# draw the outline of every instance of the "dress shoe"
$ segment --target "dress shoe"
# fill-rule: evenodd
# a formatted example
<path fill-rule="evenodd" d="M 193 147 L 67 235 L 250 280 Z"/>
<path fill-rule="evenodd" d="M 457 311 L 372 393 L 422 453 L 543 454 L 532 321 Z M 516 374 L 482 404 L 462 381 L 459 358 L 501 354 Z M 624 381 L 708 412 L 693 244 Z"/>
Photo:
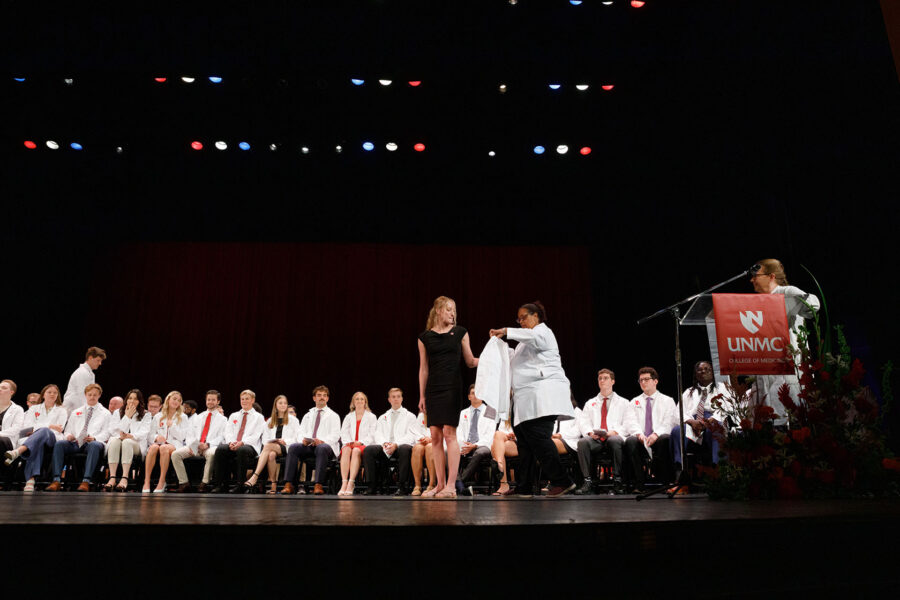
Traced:
<path fill-rule="evenodd" d="M 290 482 L 286 482 L 284 486 L 279 493 L 283 495 L 291 495 L 295 493 L 294 487 Z"/>
<path fill-rule="evenodd" d="M 584 482 L 583 482 L 582 486 L 575 491 L 575 495 L 589 495 L 593 493 L 593 486 L 591 478 L 585 478 Z"/>
<path fill-rule="evenodd" d="M 60 491 L 62 486 L 60 481 L 53 481 L 51 484 L 46 487 L 44 491 L 52 492 L 56 492 Z"/>
<path fill-rule="evenodd" d="M 209 490 L 209 493 L 214 494 L 221 494 L 226 492 L 226 490 L 224 486 L 220 485 L 216 485 Z"/>
<path fill-rule="evenodd" d="M 325 493 L 324 489 L 322 485 L 323 484 L 316 483 L 314 487 L 313 495 L 324 495 Z"/>
<path fill-rule="evenodd" d="M 197 491 L 199 493 L 208 493 L 210 488 L 210 486 L 206 483 L 202 483 L 198 486 Z"/>
<path fill-rule="evenodd" d="M 77 491 L 80 492 L 89 492 L 90 490 L 90 483 L 86 481 L 84 481 L 78 486 Z"/>
<path fill-rule="evenodd" d="M 378 488 L 374 484 L 370 484 L 364 493 L 365 496 L 374 496 L 379 494 L 379 492 Z"/>
<path fill-rule="evenodd" d="M 305 495 L 307 494 L 306 489 L 304 485 L 299 485 L 296 491 L 297 496 L 298 495 Z"/>
<path fill-rule="evenodd" d="M 551 486 L 546 495 L 549 498 L 554 498 L 559 497 L 572 492 L 576 487 L 575 482 L 566 487 L 560 486 Z"/>
<path fill-rule="evenodd" d="M 528 488 L 515 488 L 515 490 L 511 489 L 506 495 L 519 497 L 522 498 L 533 498 L 533 493 L 532 489 Z"/>
<path fill-rule="evenodd" d="M 409 491 L 403 486 L 399 486 L 392 496 L 397 497 L 401 497 L 409 495 Z"/>
<path fill-rule="evenodd" d="M 677 485 L 668 489 L 667 492 L 670 495 L 686 495 L 690 494 L 688 485 L 683 485 L 679 486 Z"/>
<path fill-rule="evenodd" d="M 231 487 L 228 491 L 228 493 L 233 494 L 241 494 L 248 493 L 249 489 L 248 491 L 242 484 L 238 484 Z"/>
<path fill-rule="evenodd" d="M 192 488 L 189 482 L 185 482 L 187 483 L 180 484 L 171 492 L 175 493 L 188 493 L 192 492 Z"/>

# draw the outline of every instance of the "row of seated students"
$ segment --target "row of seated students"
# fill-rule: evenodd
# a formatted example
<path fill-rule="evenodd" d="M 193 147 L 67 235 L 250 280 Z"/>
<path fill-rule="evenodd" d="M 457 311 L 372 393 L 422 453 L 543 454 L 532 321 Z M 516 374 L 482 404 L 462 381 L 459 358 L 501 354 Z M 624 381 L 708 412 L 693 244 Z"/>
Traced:
<path fill-rule="evenodd" d="M 96 382 L 85 387 L 85 404 L 67 413 L 56 385 L 47 385 L 27 412 L 9 400 L 16 389 L 9 379 L 0 385 L 1 441 L 6 441 L 5 465 L 10 471 L 20 462 L 24 468 L 25 491 L 34 491 L 37 476 L 50 481 L 44 491 L 62 490 L 61 477 L 70 454 L 85 453 L 84 476 L 77 489 L 89 492 L 96 469 L 105 457 L 109 475 L 101 490 L 127 491 L 133 467 L 143 463 L 142 493 L 186 492 L 239 493 L 259 489 L 267 479 L 266 493 L 305 493 L 298 481 L 302 464 L 315 461 L 313 494 L 324 494 L 329 464 L 338 461 L 341 477 L 340 496 L 353 495 L 359 473 L 365 474 L 366 494 L 377 494 L 387 466 L 396 461 L 398 495 L 422 495 L 425 472 L 434 473 L 430 435 L 424 414 L 415 415 L 403 407 L 403 392 L 397 387 L 388 391 L 389 410 L 377 417 L 370 411 L 366 395 L 357 391 L 343 420 L 327 406 L 331 393 L 325 385 L 313 389 L 313 407 L 298 420 L 284 395 L 276 397 L 268 420 L 264 417 L 251 389 L 240 393 L 241 409 L 225 417 L 220 406 L 221 395 L 213 389 L 205 395 L 206 411 L 187 416 L 180 392 L 169 392 L 158 411 L 145 409 L 141 391 L 132 389 L 112 412 L 99 403 L 102 389 Z M 605 452 L 611 456 L 611 492 L 642 491 L 645 480 L 645 462 L 652 460 L 657 478 L 663 485 L 674 481 L 681 462 L 675 400 L 657 390 L 658 374 L 647 366 L 637 374 L 643 394 L 628 401 L 614 392 L 615 375 L 609 368 L 598 371 L 599 394 L 575 410 L 576 419 L 558 422 L 553 438 L 561 455 L 570 455 L 584 482 L 576 493 L 587 494 L 594 492 L 597 461 Z M 492 460 L 501 478 L 494 495 L 512 494 L 506 465 L 518 455 L 515 434 L 507 419 L 497 424 L 495 411 L 475 397 L 473 385 L 469 390 L 469 406 L 461 412 L 456 434 L 462 459 L 456 489 L 464 495 L 472 492 L 466 485 Z M 714 437 L 704 433 L 706 419 L 717 418 L 707 400 L 723 390 L 714 383 L 710 363 L 700 362 L 694 368 L 694 385 L 683 393 L 687 443 L 715 463 L 717 451 Z M 184 462 L 192 456 L 204 464 L 200 486 L 192 488 Z M 171 465 L 178 483 L 168 489 L 166 475 Z M 154 487 L 151 477 L 158 463 L 160 475 Z M 149 404 L 159 406 L 161 398 L 152 395 Z M 45 452 L 51 456 L 48 473 L 44 458 Z"/>

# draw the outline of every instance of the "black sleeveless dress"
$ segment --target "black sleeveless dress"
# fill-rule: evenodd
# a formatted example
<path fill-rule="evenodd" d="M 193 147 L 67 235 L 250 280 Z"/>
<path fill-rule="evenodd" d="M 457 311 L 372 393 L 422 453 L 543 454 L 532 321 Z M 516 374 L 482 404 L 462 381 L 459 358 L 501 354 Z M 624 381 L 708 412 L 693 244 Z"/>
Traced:
<path fill-rule="evenodd" d="M 457 425 L 465 396 L 463 392 L 463 383 L 460 364 L 462 356 L 461 343 L 467 331 L 464 327 L 456 326 L 446 333 L 440 334 L 428 329 L 417 337 L 425 346 L 428 363 L 428 376 L 425 393 L 426 413 L 428 426 Z"/>

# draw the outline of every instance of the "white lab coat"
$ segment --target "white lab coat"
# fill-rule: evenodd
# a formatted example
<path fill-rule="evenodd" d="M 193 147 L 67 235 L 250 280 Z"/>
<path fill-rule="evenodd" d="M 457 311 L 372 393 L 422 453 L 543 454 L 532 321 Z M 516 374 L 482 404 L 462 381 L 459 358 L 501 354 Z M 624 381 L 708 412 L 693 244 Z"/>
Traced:
<path fill-rule="evenodd" d="M 615 431 L 623 440 L 629 436 L 642 430 L 635 421 L 633 408 L 628 400 L 613 392 L 609 397 L 609 401 L 607 417 L 607 432 Z M 582 412 L 582 434 L 587 437 L 592 431 L 601 429 L 603 396 L 599 394 L 593 398 L 587 401 Z"/>
<path fill-rule="evenodd" d="M 300 427 L 300 422 L 294 415 L 288 415 L 288 423 L 283 426 L 281 439 L 283 439 L 287 447 L 300 441 L 299 435 Z M 262 444 L 276 441 L 277 426 L 269 426 L 268 421 L 262 435 Z"/>
<path fill-rule="evenodd" d="M 109 438 L 109 430 L 108 428 L 110 415 L 109 411 L 105 407 L 98 403 L 93 407 L 94 411 L 90 422 L 88 425 L 87 435 L 104 444 L 104 448 Z M 70 412 L 66 427 L 64 432 L 66 435 L 70 434 L 76 437 L 76 441 L 79 441 L 79 446 L 83 446 L 83 440 L 77 440 L 77 436 L 81 433 L 87 416 L 87 412 L 90 407 L 86 405 L 74 409 Z"/>
<path fill-rule="evenodd" d="M 395 427 L 394 431 L 395 437 L 394 441 L 398 446 L 403 445 L 414 445 L 418 439 L 414 435 L 416 421 L 416 417 L 412 413 L 401 406 L 397 411 Z M 393 409 L 390 409 L 378 417 L 375 433 L 375 444 L 381 446 L 386 443 L 390 442 L 391 422 L 390 420 Z"/>
<path fill-rule="evenodd" d="M 522 328 L 507 328 L 507 338 L 520 342 L 512 353 L 510 363 L 511 381 L 513 400 L 514 425 L 545 416 L 556 416 L 561 420 L 574 419 L 574 411 L 570 397 L 570 384 L 563 369 L 556 339 L 553 333 L 546 324 L 540 323 L 532 329 Z"/>
<path fill-rule="evenodd" d="M 479 357 L 479 363 L 477 368 L 475 386 L 475 395 L 485 403 L 496 408 L 496 420 L 507 418 L 511 386 L 510 381 L 510 350 L 508 344 L 498 337 L 492 336 L 486 344 Z"/>
<path fill-rule="evenodd" d="M 318 430 L 315 437 L 330 445 L 333 451 L 335 456 L 339 455 L 340 448 L 341 426 L 341 421 L 339 415 L 327 406 L 322 411 Z M 301 422 L 299 441 L 308 438 L 312 439 L 316 416 L 317 407 L 312 407 L 304 416 Z"/>
<path fill-rule="evenodd" d="M 110 415 L 109 434 L 109 439 L 118 438 L 122 432 L 133 436 L 135 441 L 139 443 L 142 455 L 145 455 L 150 441 L 149 439 L 153 418 L 148 411 L 145 411 L 143 417 L 139 418 L 136 412 L 133 418 L 125 416 L 119 417 L 119 409 Z"/>
<path fill-rule="evenodd" d="M 375 444 L 375 434 L 377 422 L 377 418 L 373 412 L 367 410 L 363 415 L 359 427 L 358 440 L 356 437 L 356 415 L 355 410 L 345 416 L 341 429 L 341 443 L 344 445 L 357 441 L 367 446 Z"/>
<path fill-rule="evenodd" d="M 190 418 L 185 414 L 180 415 L 180 421 L 177 414 L 171 421 L 171 425 L 168 425 L 167 420 L 162 420 L 162 411 L 152 418 L 148 440 L 148 445 L 156 441 L 157 436 L 163 436 L 168 444 L 172 445 L 176 450 L 179 449 L 187 444 L 191 435 L 191 429 Z"/>
<path fill-rule="evenodd" d="M 29 408 L 25 414 L 22 429 L 26 429 L 30 427 L 35 431 L 41 428 L 46 428 L 52 425 L 56 425 L 65 427 L 68 416 L 68 411 L 62 406 L 53 406 L 48 412 L 44 403 L 40 403 Z M 52 430 L 55 436 L 57 441 L 64 439 L 63 433 Z M 17 445 L 21 445 L 28 437 L 24 437 L 19 440 Z"/>
<path fill-rule="evenodd" d="M 477 425 L 477 432 L 478 438 L 476 442 L 476 446 L 485 446 L 490 448 L 493 442 L 493 438 L 497 423 L 491 418 L 487 417 L 486 412 L 489 407 L 483 403 L 479 408 L 480 413 Z M 471 405 L 469 407 L 461 411 L 459 422 L 457 428 L 457 438 L 458 442 L 461 446 L 467 442 L 470 432 L 472 416 L 475 410 Z"/>
<path fill-rule="evenodd" d="M 64 396 L 63 405 L 69 414 L 76 408 L 86 404 L 85 388 L 90 384 L 95 383 L 95 376 L 94 372 L 86 362 L 80 365 L 71 375 Z"/>
<path fill-rule="evenodd" d="M 210 421 L 210 426 L 205 443 L 207 443 L 211 448 L 215 448 L 224 442 L 225 428 L 228 421 L 222 414 L 217 411 L 212 411 L 212 417 Z M 205 424 L 210 411 L 206 410 L 199 414 L 196 419 L 191 419 L 191 437 L 187 444 L 190 448 L 194 456 L 199 456 L 199 452 L 198 448 Z"/>
<path fill-rule="evenodd" d="M 12 402 L 4 414 L 0 428 L 0 435 L 9 439 L 11 444 L 15 445 L 20 436 L 20 432 L 23 428 L 25 417 L 25 412 L 23 408 L 14 402 Z"/>
<path fill-rule="evenodd" d="M 241 442 L 246 445 L 253 447 L 258 455 L 261 450 L 261 443 L 263 431 L 266 426 L 265 418 L 258 412 L 251 408 L 247 413 L 247 419 L 242 436 Z M 244 410 L 238 410 L 230 415 L 225 427 L 223 443 L 228 444 L 237 441 L 237 437 L 243 418 Z"/>

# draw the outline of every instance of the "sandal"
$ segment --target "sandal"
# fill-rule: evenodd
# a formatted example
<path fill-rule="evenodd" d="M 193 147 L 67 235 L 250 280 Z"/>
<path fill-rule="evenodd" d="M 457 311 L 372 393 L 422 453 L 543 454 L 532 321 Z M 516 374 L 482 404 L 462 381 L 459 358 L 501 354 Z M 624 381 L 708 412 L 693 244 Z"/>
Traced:
<path fill-rule="evenodd" d="M 101 491 L 106 492 L 111 492 L 114 490 L 115 484 L 115 478 L 111 477 L 107 482 L 106 484 L 101 487 Z"/>
<path fill-rule="evenodd" d="M 118 485 L 113 489 L 117 492 L 126 492 L 128 488 L 129 481 L 127 477 L 122 477 L 119 481 Z"/>
<path fill-rule="evenodd" d="M 422 491 L 421 486 L 415 486 L 410 496 L 417 497 L 422 495 Z"/>
<path fill-rule="evenodd" d="M 32 479 L 28 480 L 25 485 L 23 489 L 23 492 L 34 492 L 35 488 L 35 481 L 32 477 Z"/>
<path fill-rule="evenodd" d="M 258 484 L 259 473 L 254 472 L 247 481 L 243 482 L 243 487 L 247 490 L 251 490 Z"/>
<path fill-rule="evenodd" d="M 449 490 L 445 489 L 440 492 L 434 495 L 434 498 L 439 499 L 457 499 L 457 494 L 455 490 Z"/>

